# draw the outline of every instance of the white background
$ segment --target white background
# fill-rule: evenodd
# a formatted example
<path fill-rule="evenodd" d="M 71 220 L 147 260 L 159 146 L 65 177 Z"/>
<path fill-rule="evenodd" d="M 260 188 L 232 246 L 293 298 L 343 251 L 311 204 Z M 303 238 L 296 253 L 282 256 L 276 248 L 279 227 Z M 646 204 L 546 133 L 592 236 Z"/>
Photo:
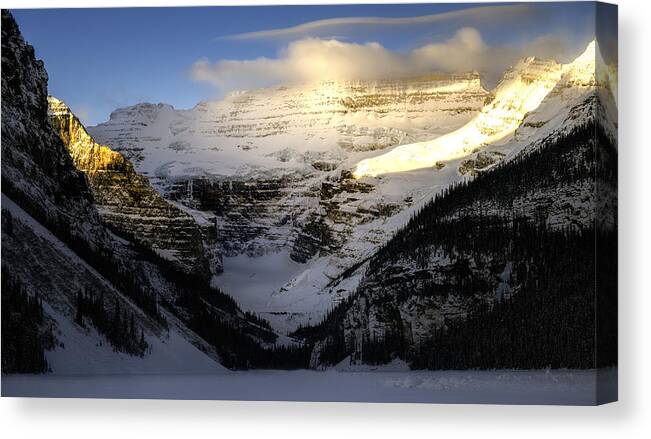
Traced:
<path fill-rule="evenodd" d="M 619 106 L 620 138 L 619 222 L 620 238 L 620 361 L 620 402 L 600 407 L 490 406 L 467 406 L 399 404 L 368 404 L 189 401 L 20 399 L 2 398 L 0 402 L 0 430 L 5 438 L 107 438 L 154 437 L 158 439 L 210 437 L 308 438 L 391 437 L 474 437 L 484 439 L 496 437 L 547 438 L 577 437 L 610 438 L 651 436 L 650 360 L 651 332 L 651 305 L 650 222 L 649 213 L 651 162 L 651 99 L 649 95 L 651 26 L 649 1 L 620 0 Z M 139 0 L 95 1 L 0 1 L 1 8 L 23 7 L 84 6 L 183 5 L 182 1 Z M 186 5 L 221 4 L 217 1 L 190 1 Z M 326 0 L 330 3 L 346 3 L 341 1 Z"/>

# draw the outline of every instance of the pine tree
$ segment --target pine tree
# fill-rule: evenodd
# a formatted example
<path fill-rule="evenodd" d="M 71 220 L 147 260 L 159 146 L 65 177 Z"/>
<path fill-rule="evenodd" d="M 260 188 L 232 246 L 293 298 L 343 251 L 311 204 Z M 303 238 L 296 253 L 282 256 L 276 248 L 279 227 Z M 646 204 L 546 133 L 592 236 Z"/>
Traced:
<path fill-rule="evenodd" d="M 77 292 L 76 305 L 76 310 L 75 321 L 78 325 L 83 326 L 84 326 L 83 319 L 83 302 L 84 300 L 82 295 L 81 290 Z"/>

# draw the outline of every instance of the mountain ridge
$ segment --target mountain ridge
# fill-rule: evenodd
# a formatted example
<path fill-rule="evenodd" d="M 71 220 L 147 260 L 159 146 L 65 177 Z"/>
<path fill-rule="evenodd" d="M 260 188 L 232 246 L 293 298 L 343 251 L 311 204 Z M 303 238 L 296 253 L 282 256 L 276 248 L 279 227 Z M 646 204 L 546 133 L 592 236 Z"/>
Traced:
<path fill-rule="evenodd" d="M 521 60 L 518 64 L 506 71 L 494 91 L 495 98 L 483 108 L 477 116 L 461 128 L 430 141 L 413 144 L 402 145 L 383 155 L 363 160 L 356 165 L 354 175 L 358 178 L 427 167 L 466 155 L 491 143 L 499 143 L 516 131 L 528 114 L 535 111 L 550 93 L 561 93 L 563 89 L 582 89 L 598 86 L 595 67 L 598 48 L 593 40 L 575 60 L 567 64 L 559 64 L 552 60 L 544 61 L 532 57 Z"/>
<path fill-rule="evenodd" d="M 276 169 L 277 176 L 295 169 L 309 169 L 312 162 L 320 159 L 339 163 L 348 155 L 358 150 L 369 150 L 397 144 L 406 136 L 422 136 L 444 127 L 429 126 L 433 122 L 457 125 L 481 105 L 488 94 L 480 85 L 476 75 L 465 77 L 433 78 L 429 80 L 357 82 L 327 81 L 253 90 L 230 95 L 221 101 L 204 101 L 189 110 L 174 110 L 167 104 L 141 104 L 117 110 L 106 123 L 89 128 L 90 133 L 102 143 L 131 155 L 141 172 L 154 177 L 161 175 L 180 176 L 203 174 L 230 176 L 234 174 L 244 175 L 255 172 L 257 165 Z M 196 167 L 179 168 L 180 157 L 184 157 Z M 149 156 L 156 153 L 156 161 L 148 164 Z M 401 112 L 409 109 L 408 120 Z"/>

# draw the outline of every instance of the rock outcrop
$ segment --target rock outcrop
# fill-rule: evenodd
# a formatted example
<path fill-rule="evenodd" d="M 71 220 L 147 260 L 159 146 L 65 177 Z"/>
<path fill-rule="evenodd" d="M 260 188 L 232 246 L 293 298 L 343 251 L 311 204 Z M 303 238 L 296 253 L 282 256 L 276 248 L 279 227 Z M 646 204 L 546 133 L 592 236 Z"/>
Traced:
<path fill-rule="evenodd" d="M 82 172 L 76 169 L 71 156 L 48 120 L 47 75 L 42 62 L 35 59 L 33 48 L 24 41 L 16 23 L 8 11 L 2 10 L 2 269 L 30 295 L 39 294 L 45 305 L 44 324 L 50 327 L 50 334 L 57 341 L 49 344 L 50 348 L 62 351 L 62 358 L 79 360 L 83 364 L 80 354 L 92 356 L 100 351 L 109 357 L 112 349 L 138 356 L 145 354 L 146 342 L 137 346 L 125 339 L 118 341 L 103 328 L 95 332 L 86 327 L 82 315 L 74 325 L 78 295 L 90 293 L 106 301 L 97 314 L 116 315 L 134 322 L 132 327 L 151 341 L 163 332 L 163 326 L 147 311 L 143 312 L 145 302 L 151 303 L 151 291 L 142 270 L 142 261 L 135 256 L 122 241 L 117 241 L 103 224 L 95 206 L 93 195 Z M 83 346 L 64 346 L 75 337 L 88 343 L 88 349 L 83 353 Z M 55 372 L 65 370 L 70 364 L 63 360 L 50 365 Z M 134 286 L 136 279 L 142 279 L 142 285 Z M 108 349 L 100 348 L 102 339 Z"/>
<path fill-rule="evenodd" d="M 340 207 L 340 201 L 331 197 L 322 200 L 321 186 L 327 189 L 338 176 L 343 162 L 355 151 L 383 148 L 426 136 L 464 122 L 480 109 L 489 93 L 482 88 L 478 74 L 442 75 L 392 81 L 330 81 L 321 83 L 284 86 L 233 94 L 220 102 L 202 102 L 191 110 L 181 111 L 165 104 L 142 104 L 114 111 L 109 121 L 88 129 L 96 139 L 133 160 L 139 171 L 149 176 L 159 191 L 169 198 L 200 210 L 216 214 L 221 251 L 228 256 L 244 253 L 254 256 L 277 251 L 288 246 L 294 260 L 305 262 L 322 250 L 327 253 L 347 238 L 341 233 L 345 216 L 351 220 L 345 228 L 373 217 L 374 205 Z M 316 236 L 330 231 L 335 240 L 330 246 L 319 248 Z M 347 183 L 345 192 L 351 194 L 358 192 Z M 329 218 L 338 218 L 336 226 Z"/>
<path fill-rule="evenodd" d="M 458 159 L 481 150 L 488 145 L 510 140 L 523 123 L 534 131 L 545 124 L 547 120 L 531 120 L 530 113 L 536 112 L 547 117 L 559 116 L 555 113 L 544 113 L 540 108 L 546 101 L 548 109 L 555 100 L 558 106 L 557 112 L 561 113 L 564 106 L 588 90 L 612 88 L 612 81 L 608 75 L 608 69 L 599 69 L 595 66 L 603 63 L 596 42 L 592 41 L 581 55 L 569 64 L 559 64 L 552 60 L 542 60 L 534 58 L 526 58 L 505 72 L 502 79 L 495 89 L 493 98 L 475 117 L 462 127 L 429 141 L 402 145 L 384 154 L 363 160 L 356 165 L 354 173 L 357 177 L 374 176 L 390 173 L 402 172 L 434 166 L 438 162 Z M 525 132 L 519 131 L 520 136 Z"/>
<path fill-rule="evenodd" d="M 595 288 L 600 284 L 598 311 L 607 316 L 616 302 L 616 290 L 609 279 L 616 278 L 616 264 L 610 266 L 609 252 L 616 246 L 617 204 L 617 112 L 612 85 L 595 74 L 595 58 L 599 64 L 599 52 L 592 43 L 578 59 L 564 66 L 554 86 L 550 88 L 540 105 L 524 115 L 517 130 L 503 143 L 484 145 L 461 161 L 454 161 L 460 174 L 475 177 L 448 188 L 434 198 L 368 261 L 366 271 L 353 296 L 327 315 L 326 321 L 314 328 L 302 328 L 296 333 L 310 339 L 324 327 L 339 326 L 340 333 L 317 336 L 311 362 L 316 367 L 333 364 L 348 356 L 352 362 L 379 364 L 399 357 L 407 360 L 415 367 L 453 368 L 458 367 L 539 367 L 545 363 L 558 367 L 596 367 L 604 362 L 596 356 Z M 528 334 L 537 334 L 539 346 L 529 351 Z M 611 337 L 603 332 L 604 345 L 613 346 Z M 526 352 L 525 358 L 508 357 L 514 352 Z"/>
<path fill-rule="evenodd" d="M 48 115 L 53 126 L 66 146 L 76 168 L 85 174 L 101 217 L 107 223 L 117 232 L 144 245 L 166 259 L 178 264 L 184 271 L 201 276 L 209 276 L 211 272 L 221 272 L 221 261 L 216 249 L 216 235 L 213 222 L 207 217 L 200 226 L 191 215 L 162 198 L 150 185 L 146 177 L 139 175 L 128 160 L 121 154 L 95 142 L 82 124 L 65 103 L 53 97 L 48 97 L 49 108 Z"/>
<path fill-rule="evenodd" d="M 320 83 L 283 86 L 232 94 L 222 101 L 201 103 L 191 110 L 177 110 L 166 104 L 141 104 L 115 111 L 107 122 L 88 129 L 94 138 L 133 161 L 139 173 L 147 176 L 161 194 L 192 208 L 216 215 L 220 252 L 228 256 L 244 253 L 253 257 L 289 248 L 293 260 L 304 262 L 320 253 L 329 254 L 346 240 L 352 226 L 376 218 L 376 205 L 382 206 L 393 201 L 358 202 L 341 207 L 341 198 L 359 193 L 355 186 L 365 186 L 364 193 L 372 189 L 372 185 L 355 185 L 350 176 L 343 185 L 339 184 L 341 169 L 361 151 L 389 147 L 413 139 L 419 139 L 464 123 L 481 108 L 488 94 L 482 87 L 478 74 L 442 75 L 391 81 L 329 81 Z M 333 184 L 341 187 L 339 196 L 323 196 Z M 326 246 L 321 237 L 333 237 Z"/>
<path fill-rule="evenodd" d="M 35 59 L 33 47 L 25 43 L 12 16 L 3 9 L 2 23 L 2 191 L 17 201 L 34 216 L 57 225 L 75 238 L 96 242 L 104 239 L 93 202 L 92 194 L 86 184 L 83 173 L 76 169 L 62 142 L 51 128 L 48 121 L 47 88 L 48 77 L 42 61 Z"/>

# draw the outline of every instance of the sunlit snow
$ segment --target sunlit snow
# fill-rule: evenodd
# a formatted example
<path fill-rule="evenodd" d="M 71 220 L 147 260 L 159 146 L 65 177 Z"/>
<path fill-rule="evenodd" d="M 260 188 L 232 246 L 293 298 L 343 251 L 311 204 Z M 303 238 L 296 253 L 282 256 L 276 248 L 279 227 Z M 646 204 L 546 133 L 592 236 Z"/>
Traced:
<path fill-rule="evenodd" d="M 572 80 L 581 82 L 588 81 L 594 76 L 595 56 L 595 44 L 594 40 L 577 59 L 569 64 L 563 65 L 550 61 L 545 62 L 532 58 L 525 59 L 507 73 L 496 89 L 493 101 L 484 107 L 479 114 L 461 128 L 430 141 L 402 145 L 385 154 L 360 161 L 355 168 L 354 175 L 359 178 L 365 176 L 374 176 L 382 174 L 432 167 L 438 163 L 457 159 L 471 153 L 488 144 L 499 142 L 515 132 L 529 112 L 538 108 L 548 94 L 552 91 L 562 78 L 564 73 L 570 72 Z"/>

